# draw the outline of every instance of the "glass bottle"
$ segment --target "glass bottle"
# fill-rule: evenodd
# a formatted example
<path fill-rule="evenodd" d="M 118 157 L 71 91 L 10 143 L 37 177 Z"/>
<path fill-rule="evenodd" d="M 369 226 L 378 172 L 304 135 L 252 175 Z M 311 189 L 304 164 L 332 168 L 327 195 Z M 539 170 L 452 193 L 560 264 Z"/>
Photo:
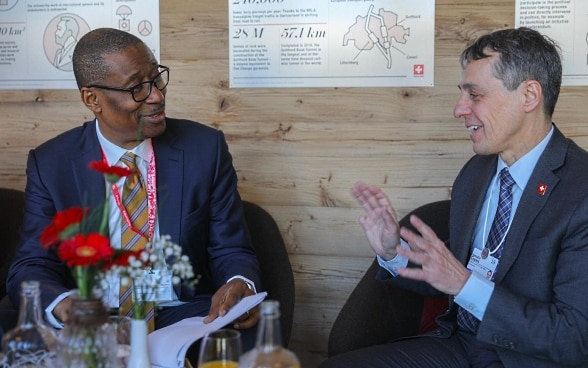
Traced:
<path fill-rule="evenodd" d="M 296 355 L 291 351 L 282 346 L 281 337 L 280 319 L 279 302 L 274 300 L 268 300 L 261 303 L 260 308 L 260 320 L 258 328 L 255 348 L 243 354 L 239 361 L 239 368 L 300 368 L 300 364 Z"/>
<path fill-rule="evenodd" d="M 54 355 L 54 350 L 56 343 L 56 335 L 53 329 L 44 323 L 42 317 L 42 310 L 40 302 L 40 290 L 38 281 L 24 281 L 21 285 L 21 294 L 18 321 L 16 327 L 5 334 L 2 339 L 2 348 L 6 364 L 10 367 L 38 367 L 51 366 Z"/>

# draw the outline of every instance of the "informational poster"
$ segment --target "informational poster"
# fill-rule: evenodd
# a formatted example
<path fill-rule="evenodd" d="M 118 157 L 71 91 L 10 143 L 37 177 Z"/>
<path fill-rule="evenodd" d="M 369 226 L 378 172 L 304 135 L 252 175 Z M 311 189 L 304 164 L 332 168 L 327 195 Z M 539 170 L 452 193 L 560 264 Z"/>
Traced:
<path fill-rule="evenodd" d="M 374 87 L 397 86 L 434 86 L 434 44 L 435 0 L 394 1 L 384 0 L 229 0 L 230 84 L 231 88 L 252 87 Z"/>
<path fill-rule="evenodd" d="M 90 30 L 102 27 L 116 28 L 132 33 L 144 41 L 152 50 L 155 56 L 159 59 L 160 49 L 159 24 L 159 0 L 75 0 L 70 1 L 58 0 L 0 0 L 0 89 L 77 89 L 73 72 L 71 59 L 77 40 Z"/>
<path fill-rule="evenodd" d="M 563 75 L 562 84 L 571 86 L 588 85 L 588 0 L 516 0 L 516 27 L 525 26 L 536 30 L 556 41 L 560 46 L 562 53 Z"/>

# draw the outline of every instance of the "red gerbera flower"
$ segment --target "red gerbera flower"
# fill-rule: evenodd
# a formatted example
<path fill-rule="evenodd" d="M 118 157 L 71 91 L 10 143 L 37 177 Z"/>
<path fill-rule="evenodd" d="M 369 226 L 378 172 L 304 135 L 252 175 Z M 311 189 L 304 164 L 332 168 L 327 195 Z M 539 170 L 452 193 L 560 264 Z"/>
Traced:
<path fill-rule="evenodd" d="M 109 260 L 112 256 L 114 252 L 112 248 L 108 237 L 95 233 L 91 233 L 86 236 L 79 234 L 74 237 L 64 240 L 58 249 L 58 254 L 61 259 L 66 262 L 68 266 L 81 266 L 96 265 L 100 262 Z"/>
<path fill-rule="evenodd" d="M 109 263 L 105 264 L 103 268 L 105 269 L 109 269 L 114 266 L 129 266 L 129 258 L 134 255 L 137 259 L 142 251 L 142 250 L 133 251 L 131 250 L 115 250 L 112 258 Z"/>
<path fill-rule="evenodd" d="M 45 228 L 40 238 L 41 245 L 45 248 L 58 244 L 61 239 L 63 238 L 62 233 L 73 226 L 76 226 L 83 220 L 84 216 L 88 210 L 80 207 L 73 207 L 57 213 L 53 219 L 50 225 Z"/>
<path fill-rule="evenodd" d="M 116 165 L 111 166 L 103 161 L 93 161 L 89 163 L 89 167 L 93 170 L 97 171 L 103 174 L 108 182 L 113 183 L 117 182 L 121 177 L 127 177 L 133 172 L 129 168 L 120 166 L 114 166 Z"/>

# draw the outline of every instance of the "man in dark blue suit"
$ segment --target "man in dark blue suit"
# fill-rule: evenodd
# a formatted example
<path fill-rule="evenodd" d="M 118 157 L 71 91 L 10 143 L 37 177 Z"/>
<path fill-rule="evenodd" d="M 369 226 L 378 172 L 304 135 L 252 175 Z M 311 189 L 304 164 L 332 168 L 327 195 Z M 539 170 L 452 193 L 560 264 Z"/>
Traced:
<path fill-rule="evenodd" d="M 95 115 L 95 119 L 53 138 L 30 152 L 27 165 L 25 216 L 20 245 L 9 273 L 7 287 L 12 302 L 18 306 L 19 288 L 22 280 L 35 279 L 42 282 L 42 302 L 47 320 L 57 328 L 68 318 L 71 290 L 76 285 L 70 272 L 54 253 L 42 248 L 39 242 L 40 235 L 55 214 L 73 206 L 94 207 L 106 198 L 106 191 L 113 190 L 99 173 L 88 170 L 89 161 L 103 160 L 113 166 L 127 150 L 139 156 L 139 169 L 146 181 L 150 208 L 154 209 L 154 236 L 167 234 L 182 247 L 200 278 L 195 286 L 184 285 L 174 289 L 172 300 L 162 305 L 155 318 L 156 328 L 161 328 L 187 317 L 206 316 L 206 323 L 223 314 L 242 298 L 252 294 L 260 287 L 260 269 L 244 223 L 242 203 L 237 190 L 237 178 L 224 136 L 221 132 L 196 122 L 167 118 L 165 114 L 165 100 L 170 69 L 159 64 L 148 47 L 137 37 L 119 30 L 103 28 L 91 31 L 78 41 L 73 57 L 74 72 L 83 103 Z M 109 229 L 113 247 L 121 247 L 121 214 L 111 194 Z M 258 314 L 254 309 L 238 319 L 233 326 L 248 332 L 257 322 Z"/>
<path fill-rule="evenodd" d="M 449 309 L 437 319 L 439 328 L 428 334 L 341 354 L 326 361 L 320 368 L 342 367 L 385 368 L 430 367 L 502 367 L 523 368 L 588 367 L 588 272 L 588 153 L 563 135 L 551 120 L 559 94 L 562 75 L 562 66 L 557 46 L 548 38 L 529 28 L 500 30 L 480 37 L 461 54 L 463 72 L 459 87 L 461 95 L 454 109 L 455 118 L 463 118 L 476 154 L 461 169 L 452 187 L 448 244 L 444 244 L 428 226 L 415 216 L 410 219 L 419 234 L 400 228 L 391 202 L 381 189 L 359 182 L 352 189 L 352 193 L 365 210 L 360 222 L 381 266 L 377 279 L 430 295 L 446 295 L 449 300 Z"/>

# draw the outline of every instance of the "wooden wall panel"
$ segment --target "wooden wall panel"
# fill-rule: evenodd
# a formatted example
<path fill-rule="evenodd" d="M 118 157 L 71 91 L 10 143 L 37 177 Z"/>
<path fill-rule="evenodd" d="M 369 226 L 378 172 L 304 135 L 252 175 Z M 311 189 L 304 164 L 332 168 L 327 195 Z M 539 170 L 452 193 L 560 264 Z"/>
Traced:
<path fill-rule="evenodd" d="M 361 211 L 349 195 L 349 188 L 359 179 L 382 186 L 394 202 L 399 216 L 424 203 L 449 198 L 453 179 L 465 161 L 472 155 L 470 142 L 462 120 L 453 118 L 453 106 L 458 97 L 457 85 L 461 71 L 458 62 L 459 53 L 469 41 L 486 32 L 514 25 L 514 0 L 437 0 L 435 27 L 435 86 L 431 88 L 324 88 L 229 89 L 229 64 L 228 1 L 181 0 L 161 0 L 161 63 L 172 68 L 167 97 L 167 116 L 189 118 L 216 127 L 226 134 L 239 178 L 239 190 L 243 198 L 258 203 L 274 216 L 284 237 L 294 270 L 296 285 L 295 323 L 290 346 L 301 357 L 304 367 L 314 367 L 325 357 L 329 330 L 343 303 L 374 257 L 356 220 Z M 61 132 L 92 118 L 91 113 L 82 106 L 77 91 L 67 90 L 0 91 L 0 186 L 24 189 L 27 151 Z M 563 87 L 554 119 L 559 127 L 583 147 L 588 148 L 588 126 L 585 121 L 588 90 L 584 87 Z"/>

